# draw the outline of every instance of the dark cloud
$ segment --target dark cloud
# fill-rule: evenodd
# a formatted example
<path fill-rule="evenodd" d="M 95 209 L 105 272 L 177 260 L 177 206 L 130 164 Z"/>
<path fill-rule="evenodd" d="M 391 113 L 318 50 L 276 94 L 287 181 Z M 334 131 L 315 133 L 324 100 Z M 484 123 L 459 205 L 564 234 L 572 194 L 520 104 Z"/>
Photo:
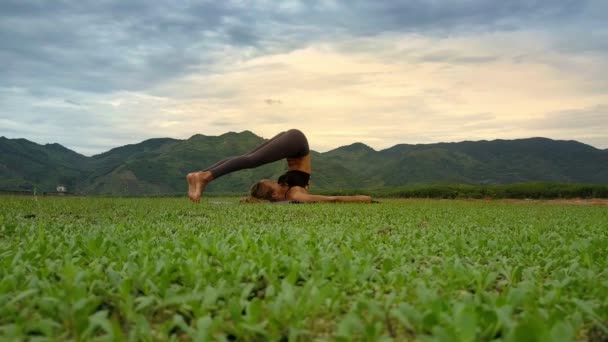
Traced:
<path fill-rule="evenodd" d="M 273 18 L 281 22 L 320 27 L 327 32 L 349 32 L 357 35 L 370 34 L 387 31 L 432 31 L 445 34 L 454 34 L 456 30 L 485 30 L 492 29 L 501 30 L 518 28 L 520 25 L 568 19 L 580 13 L 592 3 L 599 0 L 582 1 L 572 0 L 545 1 L 539 0 L 513 0 L 507 1 L 465 0 L 439 1 L 424 0 L 392 1 L 344 0 L 335 2 L 335 6 L 322 6 L 320 1 L 307 2 L 295 16 L 290 13 L 275 13 Z"/>
<path fill-rule="evenodd" d="M 100 93 L 118 90 L 138 90 L 187 73 L 195 68 L 212 68 L 222 50 L 230 46 L 251 48 L 254 53 L 293 49 L 315 40 L 340 35 L 371 35 L 387 31 L 434 31 L 452 34 L 461 30 L 513 27 L 527 21 L 536 23 L 571 18 L 595 2 L 569 0 L 551 1 L 514 0 L 501 2 L 480 0 L 439 2 L 426 0 L 398 1 L 336 1 L 331 5 L 324 1 L 294 2 L 290 8 L 284 3 L 261 2 L 244 4 L 237 1 L 207 1 L 197 2 L 183 1 L 151 2 L 142 0 L 78 1 L 49 1 L 35 2 L 8 0 L 0 3 L 0 87 L 26 87 L 44 94 L 59 88 Z M 484 62 L 494 58 L 487 56 L 461 57 L 464 63 Z M 452 57 L 442 55 L 429 57 L 443 60 Z M 586 43 L 587 48 L 593 48 L 593 43 Z"/>
<path fill-rule="evenodd" d="M 282 104 L 282 101 L 280 99 L 276 99 L 269 98 L 264 100 L 264 102 L 268 105 L 277 105 Z"/>
<path fill-rule="evenodd" d="M 434 0 L 384 1 L 355 0 L 267 1 L 214 1 L 82 0 L 38 1 L 2 0 L 0 6 L 0 120 L 4 120 L 0 132 L 26 137 L 47 136 L 49 140 L 91 148 L 146 138 L 146 132 L 137 132 L 145 120 L 122 123 L 117 118 L 132 115 L 116 109 L 109 115 L 95 102 L 101 97 L 126 91 L 148 91 L 152 89 L 170 89 L 158 86 L 195 71 L 216 75 L 232 68 L 232 63 L 265 54 L 286 52 L 318 42 L 328 42 L 333 45 L 348 44 L 350 37 L 371 37 L 385 33 L 418 33 L 425 36 L 449 37 L 489 31 L 533 30 L 546 32 L 554 38 L 553 51 L 574 56 L 589 54 L 605 58 L 608 54 L 608 31 L 604 28 L 608 18 L 608 3 L 604 0 L 511 0 L 507 1 L 465 0 L 438 1 Z M 419 61 L 466 64 L 488 63 L 504 57 L 500 55 L 479 55 L 447 50 L 405 51 L 397 51 Z M 181 97 L 237 99 L 239 92 L 229 86 L 224 88 L 185 89 Z M 350 49 L 388 55 L 387 59 L 396 60 L 405 56 L 390 55 L 391 46 L 373 45 L 392 44 L 385 40 L 363 45 L 357 40 Z M 589 93 L 607 94 L 608 82 L 601 75 L 589 75 Z M 353 74 L 342 77 L 324 76 L 324 86 L 331 87 L 353 82 Z M 551 118 L 561 126 L 576 125 L 573 113 L 557 113 Z M 584 118 L 606 127 L 596 108 Z M 219 127 L 239 126 L 235 121 L 224 118 L 210 124 Z M 431 110 L 413 103 L 409 109 L 414 113 L 426 113 Z M 282 117 L 257 118 L 256 123 L 277 123 Z M 515 51 L 512 58 L 526 60 L 534 57 Z M 83 143 L 83 137 L 107 137 Z M 486 124 L 492 120 L 478 117 L 477 124 Z M 595 73 L 596 68 L 579 71 L 584 74 Z M 279 104 L 276 99 L 266 99 L 268 105 Z M 559 68 L 581 68 L 578 63 Z"/>
<path fill-rule="evenodd" d="M 64 99 L 65 103 L 75 106 L 76 106 L 80 107 L 82 104 L 76 101 L 68 99 Z"/>
<path fill-rule="evenodd" d="M 461 64 L 475 64 L 488 63 L 496 61 L 500 59 L 499 56 L 481 56 L 473 55 L 469 56 L 463 55 L 459 52 L 455 51 L 440 51 L 424 55 L 419 57 L 418 60 L 426 62 L 433 62 Z"/>
<path fill-rule="evenodd" d="M 209 3 L 204 6 L 187 9 L 171 3 L 151 5 L 147 2 L 139 1 L 89 2 L 85 1 L 41 3 L 36 5 L 8 1 L 0 4 L 0 61 L 1 86 L 12 86 L 32 88 L 63 88 L 94 92 L 105 92 L 120 89 L 141 89 L 159 81 L 178 76 L 211 58 L 215 45 L 230 43 L 222 40 L 233 36 L 242 43 L 246 35 L 231 26 L 244 24 L 237 21 L 227 24 L 222 21 L 232 9 Z"/>
<path fill-rule="evenodd" d="M 548 5 L 542 1 L 528 1 L 524 0 L 506 1 L 426 1 L 422 0 L 385 2 L 372 2 L 363 0 L 355 2 L 351 16 L 357 17 L 366 12 L 372 20 L 362 22 L 361 27 L 370 30 L 379 25 L 390 30 L 400 30 L 404 28 L 416 30 L 422 27 L 443 30 L 448 30 L 463 26 L 470 27 L 482 27 L 500 25 L 502 21 L 513 19 L 519 21 L 534 18 L 542 18 L 566 15 L 581 8 L 578 1 L 557 1 Z"/>
<path fill-rule="evenodd" d="M 211 126 L 222 127 L 232 127 L 237 126 L 241 123 L 231 120 L 232 121 L 222 120 L 215 120 L 210 123 Z"/>

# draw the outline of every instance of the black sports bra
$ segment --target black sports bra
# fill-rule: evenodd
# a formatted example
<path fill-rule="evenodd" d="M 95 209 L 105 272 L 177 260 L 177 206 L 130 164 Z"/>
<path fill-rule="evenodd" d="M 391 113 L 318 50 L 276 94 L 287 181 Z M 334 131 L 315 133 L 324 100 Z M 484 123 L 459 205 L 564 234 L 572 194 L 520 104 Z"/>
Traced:
<path fill-rule="evenodd" d="M 278 184 L 287 184 L 290 188 L 294 186 L 307 187 L 309 183 L 310 178 L 310 174 L 302 171 L 296 170 L 291 170 L 282 175 L 278 179 Z"/>

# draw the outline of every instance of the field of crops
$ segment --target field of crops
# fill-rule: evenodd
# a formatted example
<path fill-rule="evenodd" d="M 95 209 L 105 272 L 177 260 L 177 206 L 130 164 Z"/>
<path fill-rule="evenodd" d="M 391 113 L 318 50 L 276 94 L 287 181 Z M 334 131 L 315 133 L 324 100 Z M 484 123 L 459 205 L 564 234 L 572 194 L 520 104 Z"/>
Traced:
<path fill-rule="evenodd" d="M 184 199 L 121 199 L 0 197 L 0 339 L 149 340 L 227 340 L 252 341 L 275 340 L 432 340 L 455 341 L 498 340 L 514 341 L 537 340 L 545 341 L 600 340 L 608 338 L 608 207 L 489 201 L 415 200 L 384 200 L 378 204 L 209 204 L 193 205 Z"/>

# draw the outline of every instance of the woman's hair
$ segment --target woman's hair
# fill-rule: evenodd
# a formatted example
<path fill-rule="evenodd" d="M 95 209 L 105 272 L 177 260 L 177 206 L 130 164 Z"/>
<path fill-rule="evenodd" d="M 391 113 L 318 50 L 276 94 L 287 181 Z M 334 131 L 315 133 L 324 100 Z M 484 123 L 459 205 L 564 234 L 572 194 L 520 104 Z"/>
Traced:
<path fill-rule="evenodd" d="M 240 203 L 266 203 L 267 201 L 259 199 L 249 196 L 248 197 L 244 197 L 240 198 Z"/>
<path fill-rule="evenodd" d="M 253 185 L 250 190 L 250 196 L 247 198 L 241 199 L 241 202 L 250 203 L 254 203 L 259 202 L 262 200 L 273 201 L 272 193 L 273 195 L 273 189 L 266 184 L 266 180 L 260 180 Z"/>

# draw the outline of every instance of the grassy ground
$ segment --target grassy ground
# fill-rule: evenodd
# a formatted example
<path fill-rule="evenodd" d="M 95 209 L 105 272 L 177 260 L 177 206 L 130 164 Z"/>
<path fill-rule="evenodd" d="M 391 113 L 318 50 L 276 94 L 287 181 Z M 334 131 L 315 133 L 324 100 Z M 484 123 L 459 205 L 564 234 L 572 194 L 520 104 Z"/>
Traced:
<path fill-rule="evenodd" d="M 192 205 L 185 199 L 121 199 L 0 197 L 0 338 L 102 339 L 161 340 L 288 340 L 452 340 L 456 341 L 501 340 L 515 341 L 532 340 L 560 341 L 606 339 L 608 335 L 608 208 L 600 206 L 578 206 L 557 204 L 437 200 L 384 200 L 379 204 L 300 204 L 296 205 L 236 204 L 233 199 L 208 200 L 233 203 Z"/>

